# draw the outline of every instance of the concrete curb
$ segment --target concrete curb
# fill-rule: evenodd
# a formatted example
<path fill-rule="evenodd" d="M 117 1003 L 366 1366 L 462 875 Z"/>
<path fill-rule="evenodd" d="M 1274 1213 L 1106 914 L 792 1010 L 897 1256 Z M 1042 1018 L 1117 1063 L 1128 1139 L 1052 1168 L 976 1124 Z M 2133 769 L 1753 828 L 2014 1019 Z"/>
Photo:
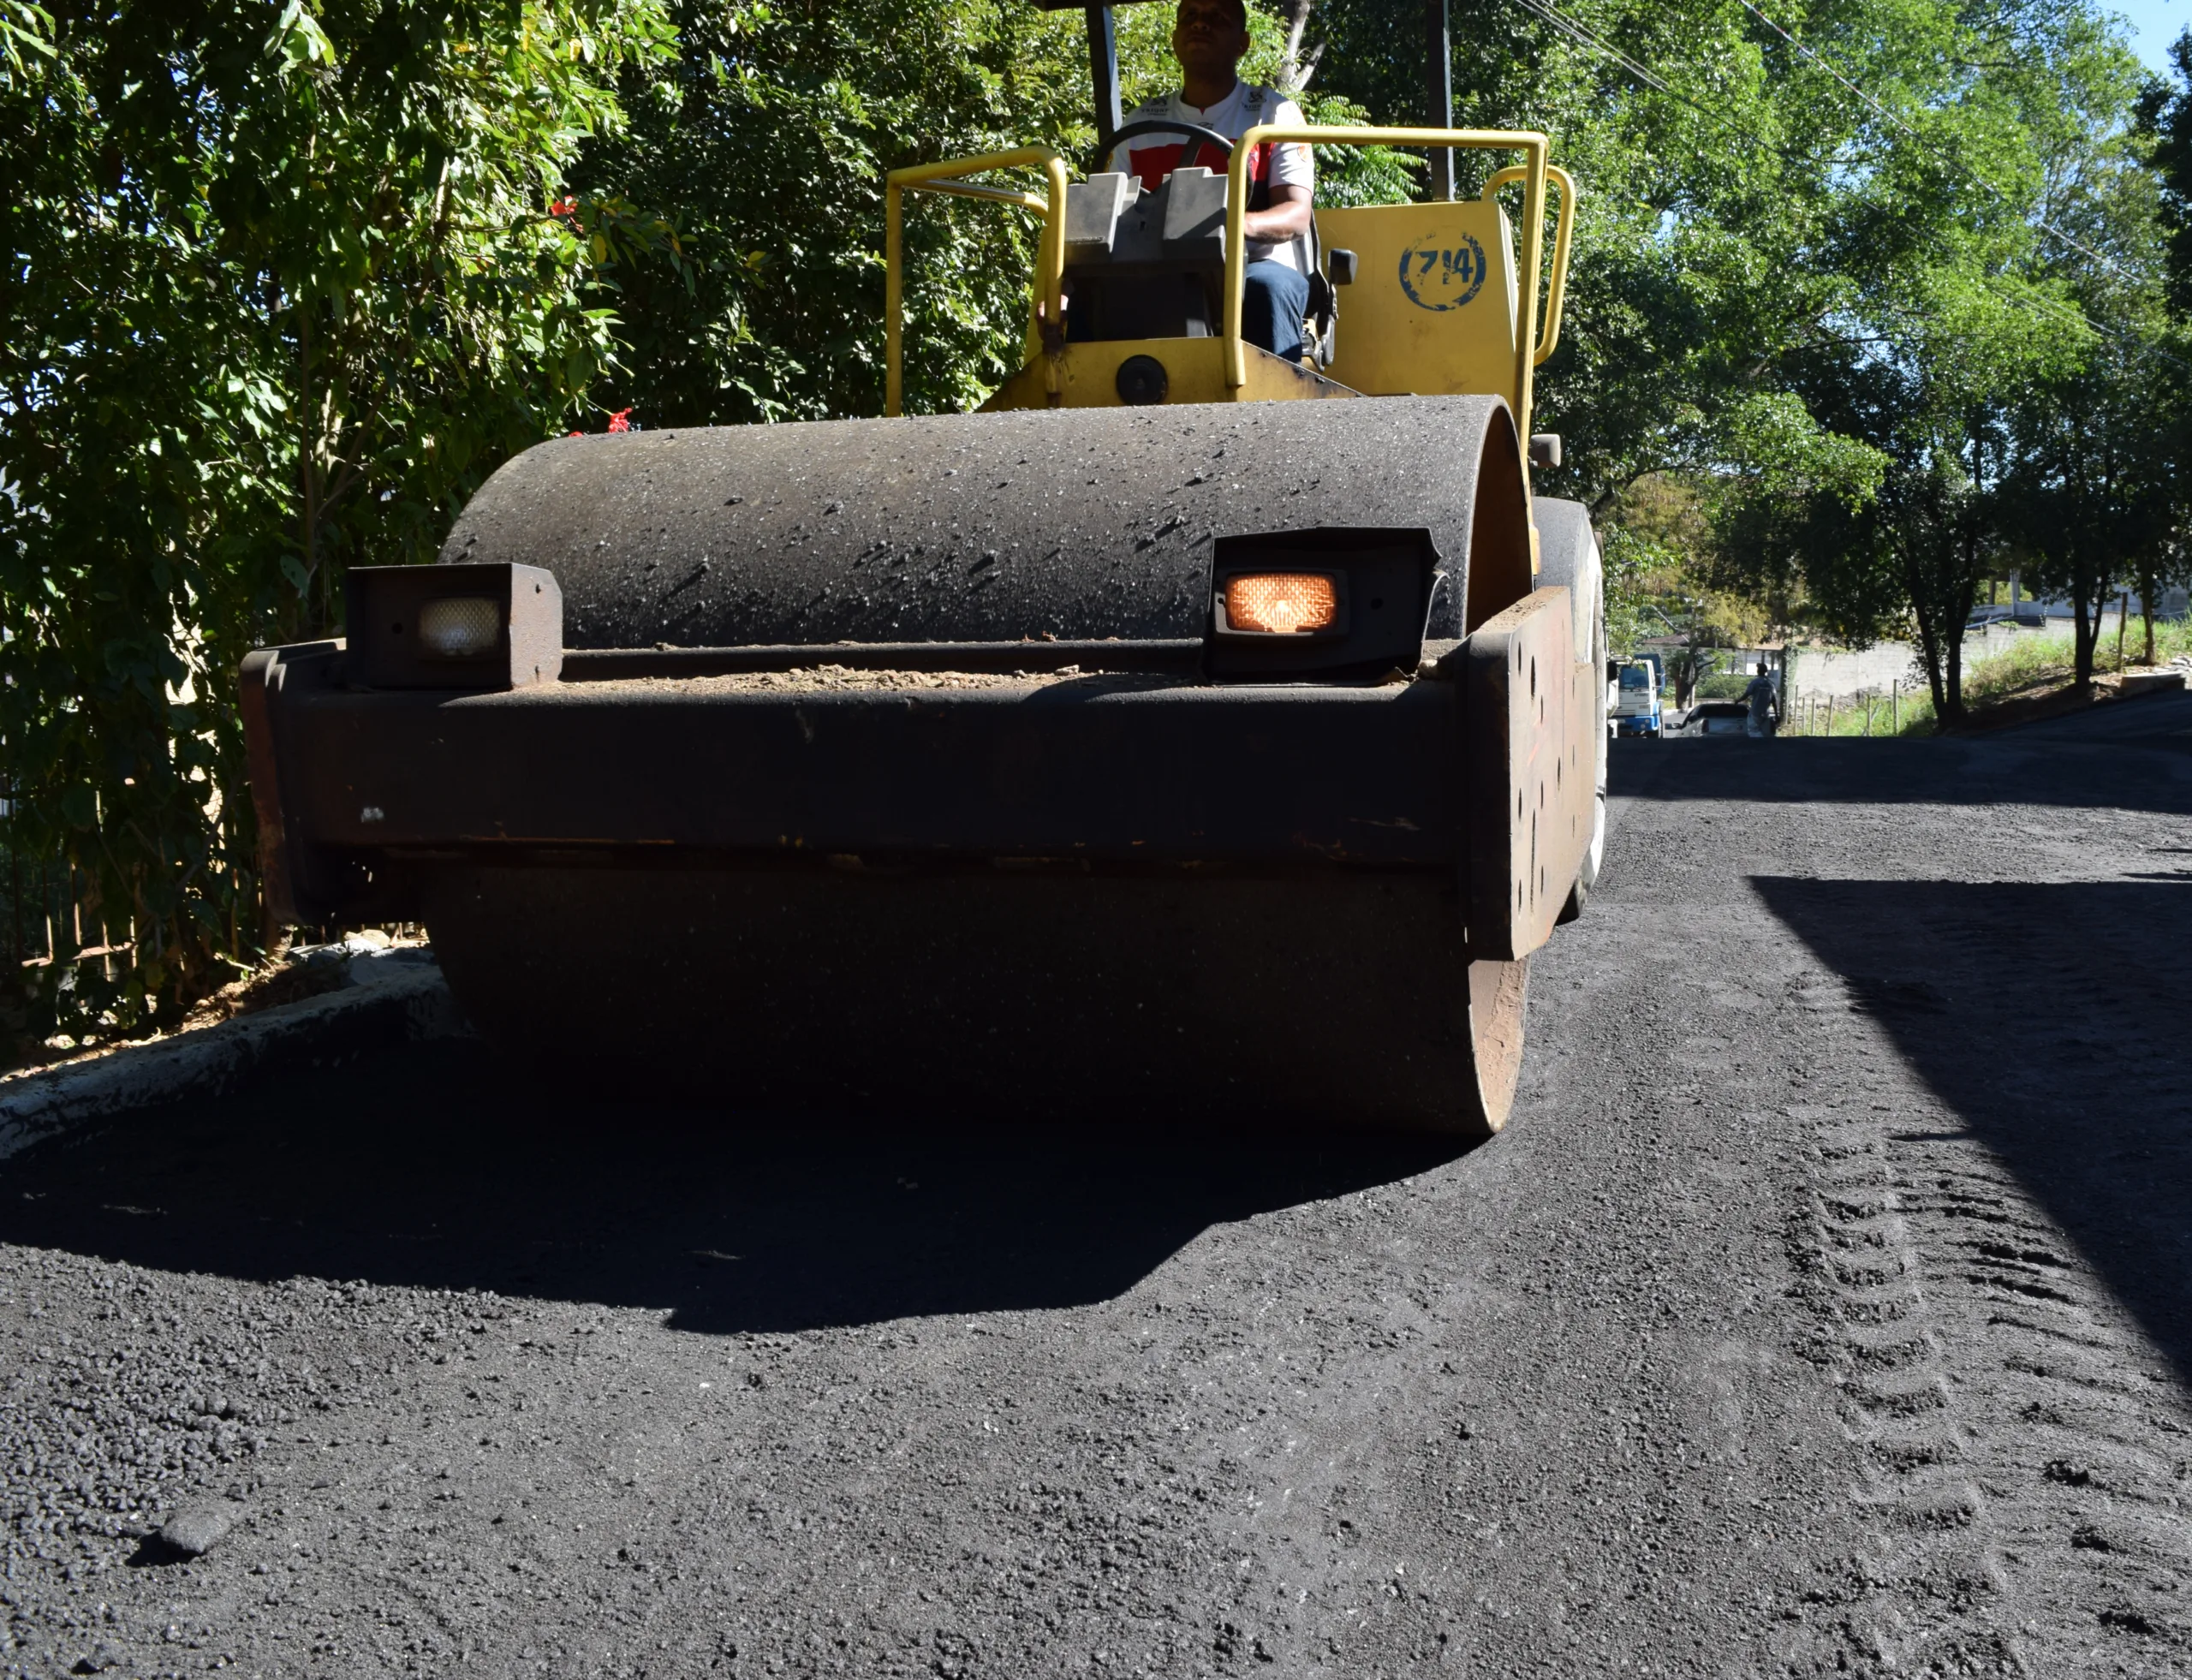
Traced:
<path fill-rule="evenodd" d="M 2127 670 L 2119 678 L 2119 694 L 2127 699 L 2141 694 L 2180 692 L 2189 687 L 2185 670 L 2171 668 Z"/>
<path fill-rule="evenodd" d="M 154 1104 L 222 1093 L 262 1073 L 342 1061 L 405 1043 L 470 1035 L 433 961 L 421 953 L 399 950 L 358 956 L 348 963 L 348 984 L 332 992 L 268 1009 L 152 1043 L 124 1048 L 78 1064 L 0 1083 L 0 1161 L 74 1125 Z"/>

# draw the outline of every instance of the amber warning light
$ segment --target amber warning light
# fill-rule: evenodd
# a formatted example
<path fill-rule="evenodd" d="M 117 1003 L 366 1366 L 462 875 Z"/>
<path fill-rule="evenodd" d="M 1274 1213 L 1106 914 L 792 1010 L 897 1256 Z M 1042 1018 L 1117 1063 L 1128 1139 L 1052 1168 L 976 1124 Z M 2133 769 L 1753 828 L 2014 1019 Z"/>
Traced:
<path fill-rule="evenodd" d="M 1224 629 L 1237 634 L 1300 634 L 1333 629 L 1340 619 L 1340 599 L 1335 579 L 1329 575 L 1306 573 L 1257 573 L 1236 575 L 1225 581 L 1222 598 Z"/>

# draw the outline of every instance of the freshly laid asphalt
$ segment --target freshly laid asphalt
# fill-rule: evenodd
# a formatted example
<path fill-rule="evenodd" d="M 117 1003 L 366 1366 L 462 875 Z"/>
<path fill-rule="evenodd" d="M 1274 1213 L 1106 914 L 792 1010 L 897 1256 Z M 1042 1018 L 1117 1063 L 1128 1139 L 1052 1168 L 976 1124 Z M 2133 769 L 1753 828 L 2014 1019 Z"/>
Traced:
<path fill-rule="evenodd" d="M 682 1676 L 2180 1674 L 2192 1669 L 2192 756 L 2183 727 L 2129 701 L 2099 731 L 2053 727 L 1976 742 L 1622 742 L 1608 868 L 1587 914 L 1536 960 L 1524 1087 L 1506 1133 L 1467 1153 L 1435 1140 L 1150 1127 L 945 1126 L 886 1114 L 792 1121 L 606 1098 L 460 1043 L 426 1046 L 91 1126 L 0 1166 L 0 1510 L 7 1541 L 0 1673 Z"/>

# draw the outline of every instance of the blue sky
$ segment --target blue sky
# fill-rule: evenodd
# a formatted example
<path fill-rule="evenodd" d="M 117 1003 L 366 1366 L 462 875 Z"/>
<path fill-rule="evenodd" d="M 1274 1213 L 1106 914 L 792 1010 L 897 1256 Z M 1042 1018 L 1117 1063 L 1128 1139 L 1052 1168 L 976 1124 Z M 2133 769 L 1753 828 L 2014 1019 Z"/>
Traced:
<path fill-rule="evenodd" d="M 2147 66 L 2159 71 L 2165 68 L 2165 50 L 2192 21 L 2192 0 L 2103 0 L 2128 20 L 2135 34 L 2133 45 Z"/>

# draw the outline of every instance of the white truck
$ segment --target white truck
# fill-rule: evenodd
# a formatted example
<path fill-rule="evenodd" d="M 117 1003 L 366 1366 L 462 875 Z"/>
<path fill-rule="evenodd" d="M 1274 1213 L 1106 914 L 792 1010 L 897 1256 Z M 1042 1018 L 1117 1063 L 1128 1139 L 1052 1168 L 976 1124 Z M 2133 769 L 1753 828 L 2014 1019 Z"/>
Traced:
<path fill-rule="evenodd" d="M 1659 738 L 1662 736 L 1662 691 L 1664 675 L 1658 654 L 1647 653 L 1613 662 L 1611 717 L 1613 733 Z"/>

